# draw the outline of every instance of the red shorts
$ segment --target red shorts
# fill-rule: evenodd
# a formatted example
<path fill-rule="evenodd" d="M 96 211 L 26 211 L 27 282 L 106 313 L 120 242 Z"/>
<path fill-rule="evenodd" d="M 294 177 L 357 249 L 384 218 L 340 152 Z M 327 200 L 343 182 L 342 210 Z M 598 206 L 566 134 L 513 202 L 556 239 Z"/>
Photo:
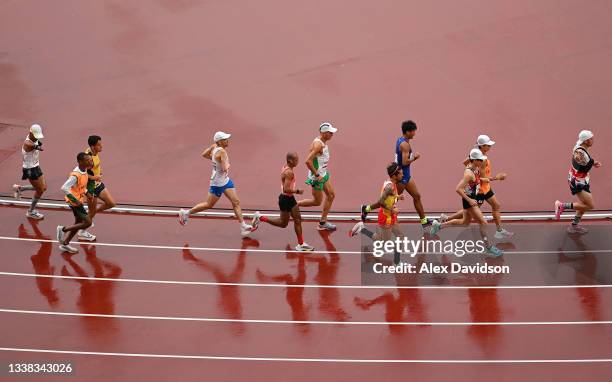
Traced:
<path fill-rule="evenodd" d="M 380 209 L 378 215 L 378 225 L 382 227 L 390 227 L 396 224 L 397 222 L 397 214 L 391 214 L 391 216 L 389 216 L 385 214 L 383 209 Z"/>

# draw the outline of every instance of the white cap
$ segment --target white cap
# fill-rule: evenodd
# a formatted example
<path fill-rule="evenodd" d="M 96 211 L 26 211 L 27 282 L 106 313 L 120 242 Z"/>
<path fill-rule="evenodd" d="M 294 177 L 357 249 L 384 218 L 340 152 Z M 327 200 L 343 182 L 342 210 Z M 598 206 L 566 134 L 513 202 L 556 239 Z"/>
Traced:
<path fill-rule="evenodd" d="M 339 130 L 336 128 L 334 128 L 332 124 L 328 122 L 325 122 L 320 125 L 320 132 L 328 132 L 335 133 Z"/>
<path fill-rule="evenodd" d="M 469 156 L 471 160 L 486 160 L 487 158 L 480 150 L 475 148 L 471 150 Z"/>
<path fill-rule="evenodd" d="M 214 137 L 214 141 L 215 143 L 220 141 L 221 140 L 229 139 L 231 136 L 231 134 L 220 131 L 219 131 L 215 133 Z"/>
<path fill-rule="evenodd" d="M 579 134 L 579 138 L 577 142 L 577 145 L 580 145 L 584 143 L 585 141 L 594 137 L 594 135 L 591 131 L 587 130 L 582 130 Z"/>
<path fill-rule="evenodd" d="M 38 124 L 32 124 L 30 128 L 30 133 L 32 133 L 34 137 L 34 138 L 39 139 L 45 138 L 44 137 L 42 130 L 42 127 Z"/>
<path fill-rule="evenodd" d="M 485 135 L 479 135 L 477 139 L 477 145 L 480 146 L 484 145 L 493 146 L 495 143 L 495 141 L 491 140 L 489 136 Z"/>

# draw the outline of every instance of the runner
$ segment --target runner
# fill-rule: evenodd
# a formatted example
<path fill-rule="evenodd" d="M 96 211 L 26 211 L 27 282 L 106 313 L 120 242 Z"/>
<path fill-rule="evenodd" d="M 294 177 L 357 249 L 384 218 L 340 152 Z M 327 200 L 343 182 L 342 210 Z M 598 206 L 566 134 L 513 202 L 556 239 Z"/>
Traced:
<path fill-rule="evenodd" d="M 281 193 L 279 197 L 280 218 L 269 218 L 261 215 L 259 211 L 255 212 L 252 224 L 253 229 L 257 229 L 260 221 L 278 227 L 283 228 L 287 227 L 290 217 L 293 218 L 295 232 L 298 240 L 298 245 L 294 248 L 298 251 L 314 251 L 313 247 L 304 242 L 302 234 L 301 215 L 294 194 L 303 194 L 303 190 L 297 189 L 295 180 L 294 169 L 298 163 L 298 155 L 294 152 L 289 152 L 286 156 L 286 163 L 281 170 Z"/>
<path fill-rule="evenodd" d="M 203 152 L 202 156 L 212 161 L 213 170 L 210 180 L 210 187 L 207 200 L 199 204 L 188 210 L 182 209 L 178 212 L 180 225 L 185 225 L 190 215 L 212 208 L 223 194 L 230 200 L 235 214 L 241 226 L 241 232 L 242 236 L 246 236 L 255 229 L 244 222 L 241 209 L 240 204 L 233 181 L 229 177 L 230 164 L 228 155 L 226 150 L 229 145 L 230 134 L 220 131 L 215 133 L 214 138 L 214 143 Z"/>
<path fill-rule="evenodd" d="M 26 216 L 33 219 L 40 220 L 44 218 L 44 215 L 35 209 L 40 199 L 46 190 L 47 187 L 43 173 L 40 167 L 39 159 L 40 151 L 43 151 L 43 142 L 40 140 L 44 138 L 41 125 L 33 124 L 30 128 L 29 133 L 22 146 L 22 154 L 23 158 L 22 169 L 22 180 L 28 180 L 30 185 L 25 185 L 13 184 L 14 197 L 19 200 L 23 191 L 27 191 L 34 190 L 35 192 L 28 210 Z"/>
<path fill-rule="evenodd" d="M 479 149 L 475 148 L 470 151 L 469 162 L 464 171 L 464 175 L 457 187 L 456 192 L 462 197 L 463 213 L 462 219 L 454 219 L 441 223 L 436 220 L 432 223 L 431 234 L 433 236 L 437 234 L 440 230 L 449 226 L 468 226 L 473 219 L 480 225 L 480 232 L 488 253 L 493 257 L 499 257 L 504 253 L 491 243 L 488 238 L 486 230 L 487 223 L 478 205 L 477 197 L 482 181 L 491 181 L 487 178 L 481 178 L 481 170 L 483 163 L 487 158 Z"/>
<path fill-rule="evenodd" d="M 87 170 L 92 168 L 93 165 L 92 156 L 81 151 L 77 156 L 78 165 L 70 174 L 68 179 L 61 188 L 66 195 L 65 199 L 74 214 L 75 220 L 74 225 L 66 227 L 64 226 L 57 226 L 56 237 L 60 245 L 59 247 L 62 251 L 72 253 L 78 253 L 78 249 L 68 245 L 79 230 L 85 230 L 91 226 L 91 219 L 84 207 L 85 198 L 93 198 L 87 189 L 88 177 Z"/>
<path fill-rule="evenodd" d="M 590 177 L 589 173 L 593 167 L 600 168 L 602 163 L 593 159 L 588 151 L 594 142 L 594 134 L 590 131 L 584 130 L 579 133 L 579 138 L 573 150 L 572 162 L 568 177 L 569 185 L 571 193 L 577 197 L 580 201 L 572 203 L 570 202 L 564 203 L 557 200 L 555 203 L 555 216 L 558 221 L 565 210 L 575 210 L 576 214 L 571 224 L 567 229 L 569 233 L 588 233 L 587 229 L 579 224 L 585 212 L 595 208 L 592 194 L 590 188 Z"/>
<path fill-rule="evenodd" d="M 398 163 L 393 162 L 386 167 L 389 180 L 384 182 L 379 201 L 377 202 L 380 206 L 378 217 L 378 225 L 376 233 L 369 231 L 365 226 L 363 221 L 357 223 L 349 232 L 349 236 L 353 237 L 360 233 L 368 237 L 374 241 L 381 240 L 391 240 L 395 237 L 403 236 L 397 219 L 399 212 L 397 205 L 397 200 L 403 200 L 404 196 L 399 193 L 399 185 L 405 176 L 401 167 Z M 398 265 L 400 259 L 397 250 L 394 255 L 394 262 Z"/>
<path fill-rule="evenodd" d="M 413 200 L 414 206 L 419 216 L 421 225 L 424 229 L 432 224 L 426 217 L 422 203 L 420 194 L 414 180 L 411 176 L 411 171 L 410 167 L 412 163 L 420 158 L 420 154 L 413 152 L 409 141 L 414 138 L 416 134 L 417 126 L 412 120 L 403 122 L 401 127 L 402 131 L 402 136 L 397 139 L 395 147 L 395 161 L 402 167 L 403 177 L 398 185 L 398 193 L 401 194 L 405 191 L 409 193 Z M 361 215 L 362 221 L 366 220 L 368 214 L 371 210 L 380 208 L 379 202 L 361 206 Z"/>
<path fill-rule="evenodd" d="M 117 206 L 110 192 L 102 181 L 102 172 L 101 161 L 98 154 L 102 151 L 102 141 L 101 136 L 93 135 L 88 137 L 88 146 L 84 153 L 90 154 L 93 161 L 93 168 L 88 170 L 88 191 L 94 196 L 87 201 L 91 201 L 88 206 L 88 213 L 92 221 L 93 228 L 93 219 L 96 214 Z M 79 240 L 92 241 L 97 237 L 86 230 L 80 230 L 77 235 Z M 98 206 L 98 199 L 101 199 L 103 203 Z"/>
<path fill-rule="evenodd" d="M 329 122 L 325 122 L 320 125 L 320 136 L 314 139 L 310 147 L 309 155 L 306 161 L 306 165 L 309 170 L 308 177 L 306 184 L 311 185 L 313 198 L 298 201 L 298 206 L 305 207 L 320 206 L 323 201 L 323 192 L 325 195 L 325 201 L 323 204 L 323 210 L 319 224 L 316 229 L 334 231 L 337 227 L 333 224 L 327 222 L 327 217 L 335 197 L 335 192 L 330 180 L 330 175 L 327 168 L 329 163 L 330 156 L 327 142 L 332 139 L 333 135 L 339 130 L 331 125 Z"/>
<path fill-rule="evenodd" d="M 483 163 L 481 170 L 484 176 L 481 180 L 481 185 L 478 193 L 476 199 L 481 206 L 486 201 L 491 207 L 493 216 L 496 226 L 495 238 L 501 240 L 513 238 L 514 233 L 508 231 L 502 227 L 501 210 L 501 206 L 492 188 L 490 183 L 494 181 L 504 181 L 507 177 L 507 173 L 499 173 L 492 177 L 489 151 L 494 144 L 495 146 L 495 141 L 491 140 L 489 136 L 485 135 L 480 135 L 477 139 L 476 147 L 488 158 Z M 464 211 L 460 210 L 448 218 L 442 213 L 440 220 L 442 222 L 455 219 L 461 219 Z M 469 164 L 469 157 L 463 163 L 464 167 Z"/>

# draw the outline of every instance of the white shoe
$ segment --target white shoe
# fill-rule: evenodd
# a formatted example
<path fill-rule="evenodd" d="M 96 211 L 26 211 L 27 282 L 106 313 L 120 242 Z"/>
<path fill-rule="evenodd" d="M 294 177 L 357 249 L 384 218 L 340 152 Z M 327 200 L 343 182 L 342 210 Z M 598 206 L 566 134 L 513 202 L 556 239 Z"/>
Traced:
<path fill-rule="evenodd" d="M 257 211 L 253 214 L 253 218 L 251 224 L 252 227 L 251 232 L 252 232 L 258 229 L 260 222 L 261 215 L 259 211 Z"/>
<path fill-rule="evenodd" d="M 182 209 L 180 211 L 179 209 L 178 216 L 179 222 L 181 225 L 185 225 L 187 222 L 189 215 L 189 214 L 188 210 Z"/>
<path fill-rule="evenodd" d="M 336 225 L 332 224 L 328 222 L 323 223 L 325 224 L 318 224 L 317 229 L 320 230 L 334 231 L 337 229 Z"/>
<path fill-rule="evenodd" d="M 80 251 L 76 248 L 72 247 L 68 245 L 60 245 L 59 247 L 62 251 L 74 254 L 78 253 Z"/>
<path fill-rule="evenodd" d="M 448 221 L 449 217 L 446 214 L 442 213 L 439 218 L 440 219 L 438 219 L 440 223 L 444 223 L 444 222 Z"/>
<path fill-rule="evenodd" d="M 514 233 L 510 232 L 505 229 L 501 229 L 501 230 L 496 231 L 494 235 L 495 238 L 501 240 L 505 239 L 509 239 L 513 237 L 514 235 Z"/>
<path fill-rule="evenodd" d="M 77 234 L 78 240 L 87 241 L 95 241 L 97 237 L 86 230 L 79 230 Z"/>
<path fill-rule="evenodd" d="M 298 244 L 295 248 L 296 251 L 305 252 L 309 252 L 314 251 L 314 247 L 313 247 L 308 244 L 304 242 L 303 244 Z"/>
<path fill-rule="evenodd" d="M 56 238 L 59 243 L 62 243 L 63 241 L 64 232 L 63 231 L 64 226 L 57 226 L 56 231 Z"/>
<path fill-rule="evenodd" d="M 44 217 L 44 215 L 38 211 L 36 210 L 29 211 L 29 209 L 26 214 L 26 217 L 37 220 L 42 220 Z"/>
<path fill-rule="evenodd" d="M 13 190 L 13 195 L 15 199 L 20 200 L 21 198 L 21 192 L 20 185 L 16 184 L 15 184 L 12 186 Z"/>
<path fill-rule="evenodd" d="M 247 237 L 251 234 L 250 233 L 254 231 L 254 230 L 252 226 L 245 223 L 243 223 L 241 227 L 241 233 L 242 237 Z"/>
<path fill-rule="evenodd" d="M 357 235 L 362 231 L 364 227 L 364 224 L 361 220 L 360 222 L 356 223 L 353 227 L 349 232 L 349 237 L 353 237 Z"/>

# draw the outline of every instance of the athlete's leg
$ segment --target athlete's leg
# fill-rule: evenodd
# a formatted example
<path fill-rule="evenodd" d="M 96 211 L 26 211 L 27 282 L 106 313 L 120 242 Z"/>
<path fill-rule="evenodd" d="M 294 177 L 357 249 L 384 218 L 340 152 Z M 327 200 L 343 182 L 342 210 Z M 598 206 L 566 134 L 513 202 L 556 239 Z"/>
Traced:
<path fill-rule="evenodd" d="M 470 223 L 472 219 L 472 215 L 470 214 L 470 210 L 475 209 L 479 209 L 476 207 L 470 207 L 472 208 L 462 210 L 460 218 L 454 218 L 442 223 L 442 227 L 453 226 L 468 226 Z M 454 214 L 453 216 L 457 215 L 458 214 Z"/>
<path fill-rule="evenodd" d="M 577 215 L 579 214 L 580 217 L 582 217 L 584 213 L 595 208 L 594 201 L 593 197 L 591 193 L 585 191 L 581 191 L 576 194 L 576 196 L 579 200 L 579 202 L 573 202 L 573 209 L 577 211 Z"/>
<path fill-rule="evenodd" d="M 494 219 L 497 229 L 497 230 L 501 230 L 502 229 L 501 222 L 501 206 L 495 195 L 494 195 L 485 201 L 491 206 L 492 211 L 492 215 Z"/>
<path fill-rule="evenodd" d="M 193 207 L 189 210 L 188 211 L 189 214 L 194 214 L 208 209 L 213 208 L 220 198 L 220 196 L 217 196 L 211 193 L 209 193 L 206 201 L 198 204 Z"/>
<path fill-rule="evenodd" d="M 313 186 L 312 188 L 312 198 L 310 199 L 305 199 L 298 201 L 298 206 L 303 207 L 321 206 L 323 199 L 323 190 L 316 190 Z"/>
<path fill-rule="evenodd" d="M 260 217 L 260 221 L 267 223 L 274 226 L 282 228 L 286 228 L 290 219 L 291 213 L 286 211 L 281 211 L 280 214 L 280 218 L 275 218 L 263 217 L 265 216 Z M 293 208 L 297 208 L 297 205 L 296 207 Z"/>
<path fill-rule="evenodd" d="M 298 204 L 292 208 L 290 214 L 293 220 L 295 233 L 297 238 L 298 242 L 300 245 L 304 243 L 302 229 L 302 219 Z"/>
<path fill-rule="evenodd" d="M 327 217 L 331 208 L 332 205 L 335 198 L 335 192 L 333 186 L 330 178 L 324 185 L 325 200 L 323 207 L 323 211 L 321 216 L 321 220 L 322 222 L 326 222 L 327 221 Z"/>
<path fill-rule="evenodd" d="M 499 256 L 503 255 L 503 251 L 500 250 L 489 240 L 487 232 L 487 222 L 480 208 L 474 207 L 469 209 L 469 213 L 472 217 L 479 225 L 481 237 L 484 242 L 486 247 L 489 254 L 495 257 L 499 257 Z"/>
<path fill-rule="evenodd" d="M 29 211 L 33 211 L 35 208 L 40 199 L 46 190 L 47 188 L 46 182 L 43 174 L 42 176 L 35 180 L 31 179 L 29 180 L 31 184 L 34 188 L 35 189 L 35 193 L 32 199 L 31 205 Z"/>
<path fill-rule="evenodd" d="M 84 217 L 79 218 L 75 217 L 75 221 L 74 225 L 65 227 L 61 230 L 64 232 L 69 234 L 64 236 L 64 240 L 61 244 L 67 245 L 73 238 L 79 230 L 85 230 L 91 226 L 91 218 L 87 215 L 82 216 Z"/>
<path fill-rule="evenodd" d="M 421 220 L 422 224 L 424 219 L 426 218 L 424 210 L 421 199 L 421 195 L 415 183 L 414 179 L 410 179 L 405 187 L 406 190 L 410 195 L 413 199 L 414 206 Z"/>
<path fill-rule="evenodd" d="M 243 225 L 244 223 L 242 212 L 239 199 L 235 188 L 227 188 L 229 189 L 225 189 L 224 194 L 230 201 L 232 205 L 235 214 L 239 222 Z"/>
<path fill-rule="evenodd" d="M 447 220 L 462 219 L 463 219 L 464 215 L 464 210 L 458 210 L 458 211 L 448 217 Z"/>
<path fill-rule="evenodd" d="M 116 206 L 116 203 L 114 199 L 109 190 L 105 188 L 99 195 L 99 199 L 103 201 L 102 205 L 97 206 L 96 213 L 98 213 L 107 210 Z"/>

